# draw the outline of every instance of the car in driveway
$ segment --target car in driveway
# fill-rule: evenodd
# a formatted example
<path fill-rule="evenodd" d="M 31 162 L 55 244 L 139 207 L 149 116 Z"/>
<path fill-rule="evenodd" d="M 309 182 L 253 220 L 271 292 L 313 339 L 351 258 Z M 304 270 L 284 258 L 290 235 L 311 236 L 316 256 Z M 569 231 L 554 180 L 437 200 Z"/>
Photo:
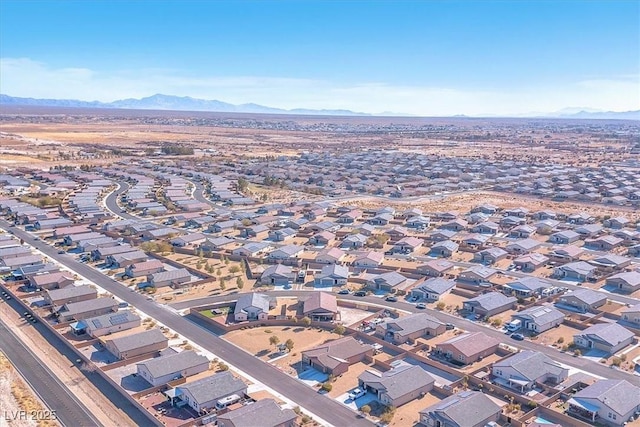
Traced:
<path fill-rule="evenodd" d="M 417 303 L 416 306 L 417 309 L 426 309 L 426 304 L 424 303 Z"/>
<path fill-rule="evenodd" d="M 360 388 L 355 388 L 357 389 L 353 389 L 348 395 L 349 399 L 353 401 L 365 395 L 366 393 L 367 392 Z"/>
<path fill-rule="evenodd" d="M 511 335 L 511 338 L 518 341 L 523 341 L 525 338 L 523 334 L 519 333 L 516 333 Z"/>

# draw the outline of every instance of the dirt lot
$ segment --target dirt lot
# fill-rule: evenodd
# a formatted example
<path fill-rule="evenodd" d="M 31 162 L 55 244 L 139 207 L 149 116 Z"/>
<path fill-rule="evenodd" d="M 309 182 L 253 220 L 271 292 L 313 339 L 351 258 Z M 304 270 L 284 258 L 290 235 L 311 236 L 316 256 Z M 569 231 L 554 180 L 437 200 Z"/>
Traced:
<path fill-rule="evenodd" d="M 392 427 L 414 426 L 419 420 L 419 412 L 424 409 L 441 401 L 446 396 L 441 396 L 430 392 L 425 395 L 406 404 L 396 409 L 395 414 L 389 426 Z"/>
<path fill-rule="evenodd" d="M 258 357 L 264 361 L 269 361 L 291 375 L 295 375 L 295 369 L 292 365 L 300 361 L 301 357 L 300 355 L 301 351 L 309 349 L 321 344 L 328 340 L 337 339 L 338 335 L 330 332 L 313 328 L 301 327 L 275 327 L 242 329 L 225 334 L 223 338 L 235 344 Z M 270 336 L 275 336 L 279 338 L 279 343 L 284 343 L 290 338 L 294 343 L 294 347 L 291 353 L 282 354 L 278 353 L 274 345 L 270 344 Z"/>
<path fill-rule="evenodd" d="M 556 343 L 560 337 L 565 341 L 561 344 L 556 344 L 561 347 L 570 343 L 573 341 L 573 335 L 579 333 L 579 330 L 568 326 L 563 324 L 562 323 L 559 327 L 553 328 L 539 335 L 538 339 L 535 341 L 539 344 L 546 345 L 550 345 Z"/>

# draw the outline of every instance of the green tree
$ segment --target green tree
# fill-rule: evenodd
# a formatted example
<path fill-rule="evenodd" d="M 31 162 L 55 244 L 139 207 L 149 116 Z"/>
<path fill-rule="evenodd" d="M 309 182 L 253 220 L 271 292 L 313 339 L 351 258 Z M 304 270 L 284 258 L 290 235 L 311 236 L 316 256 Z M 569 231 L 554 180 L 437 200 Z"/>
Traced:
<path fill-rule="evenodd" d="M 220 280 L 220 288 L 223 292 L 226 288 L 226 285 L 225 280 L 226 279 L 222 278 Z"/>
<path fill-rule="evenodd" d="M 238 277 L 236 280 L 236 286 L 238 289 L 242 289 L 244 286 L 244 282 L 241 277 Z"/>

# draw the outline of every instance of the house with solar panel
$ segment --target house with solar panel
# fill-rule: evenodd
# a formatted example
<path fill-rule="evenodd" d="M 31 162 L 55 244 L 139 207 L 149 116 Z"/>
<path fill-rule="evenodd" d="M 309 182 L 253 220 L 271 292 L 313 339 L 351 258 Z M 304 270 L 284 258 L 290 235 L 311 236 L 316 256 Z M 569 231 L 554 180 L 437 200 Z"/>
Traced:
<path fill-rule="evenodd" d="M 95 338 L 116 332 L 132 329 L 141 325 L 141 317 L 129 310 L 125 310 L 85 319 L 72 324 L 72 331 L 77 334 L 86 333 L 92 337 Z"/>

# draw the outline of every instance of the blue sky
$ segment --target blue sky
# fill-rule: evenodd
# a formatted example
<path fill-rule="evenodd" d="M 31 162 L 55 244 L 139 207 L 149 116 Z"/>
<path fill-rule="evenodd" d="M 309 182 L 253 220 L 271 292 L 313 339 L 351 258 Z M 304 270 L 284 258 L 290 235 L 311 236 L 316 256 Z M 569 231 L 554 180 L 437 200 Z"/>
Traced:
<path fill-rule="evenodd" d="M 351 1 L 109 1 L 0 1 L 0 92 L 18 96 L 110 100 L 161 93 L 221 100 L 234 103 L 254 102 L 282 108 L 343 108 L 374 113 L 388 111 L 427 115 L 473 114 L 520 114 L 578 107 L 623 111 L 640 108 L 640 7 L 637 1 Z"/>

